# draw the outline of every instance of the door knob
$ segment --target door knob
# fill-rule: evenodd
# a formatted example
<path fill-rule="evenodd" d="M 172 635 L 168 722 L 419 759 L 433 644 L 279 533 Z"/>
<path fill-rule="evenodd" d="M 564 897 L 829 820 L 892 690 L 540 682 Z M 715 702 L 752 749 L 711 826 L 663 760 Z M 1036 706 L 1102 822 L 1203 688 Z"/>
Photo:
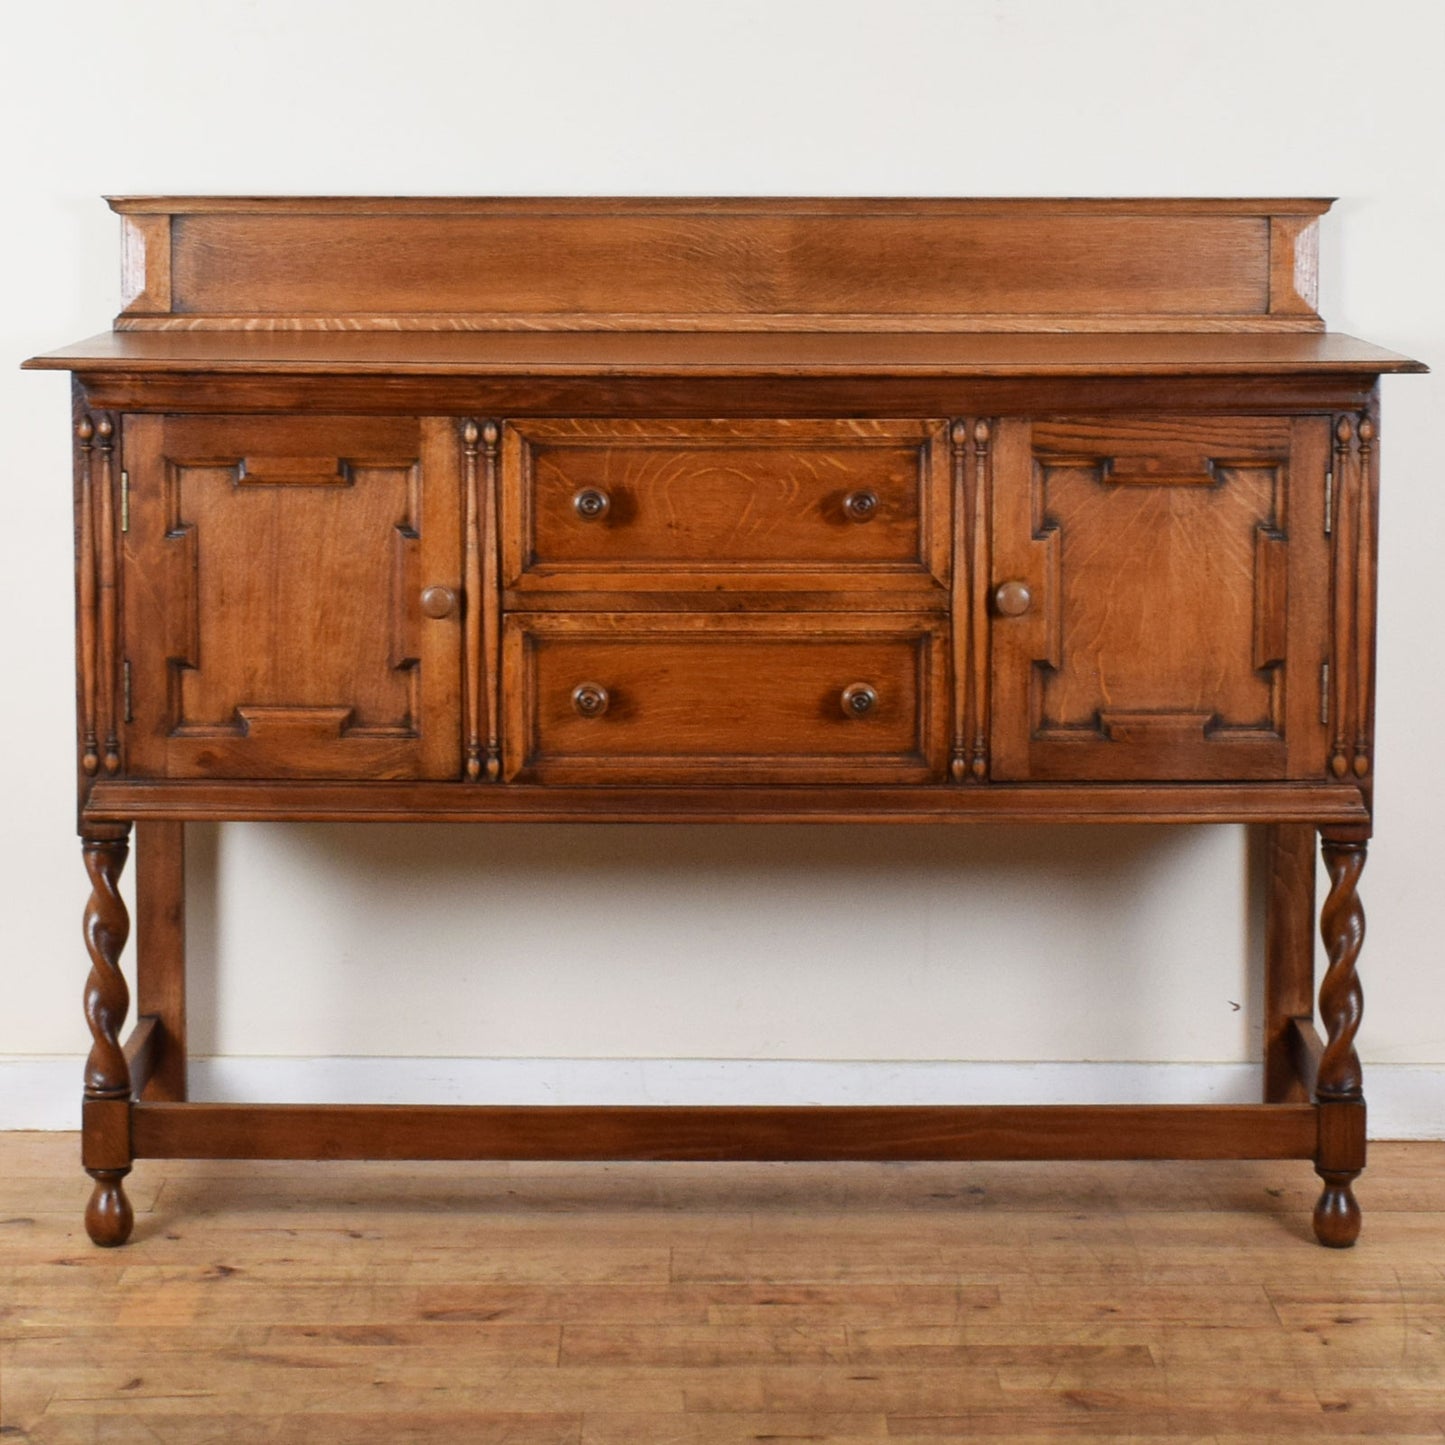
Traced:
<path fill-rule="evenodd" d="M 611 497 L 604 489 L 588 487 L 575 492 L 573 499 L 574 509 L 580 518 L 587 521 L 600 520 L 606 517 L 611 507 Z"/>
<path fill-rule="evenodd" d="M 859 718 L 865 716 L 874 710 L 878 702 L 878 694 L 872 686 L 864 683 L 854 683 L 844 688 L 841 694 L 840 701 L 844 714 L 851 718 Z"/>
<path fill-rule="evenodd" d="M 577 713 L 584 718 L 596 718 L 605 714 L 610 704 L 610 696 L 606 688 L 599 684 L 583 683 L 575 687 L 571 695 L 571 701 Z"/>
<path fill-rule="evenodd" d="M 1013 580 L 1000 584 L 995 590 L 993 597 L 995 609 L 999 615 L 1009 617 L 1021 616 L 1029 610 L 1033 599 L 1030 588 L 1022 581 Z"/>
<path fill-rule="evenodd" d="M 444 586 L 434 585 L 423 589 L 420 598 L 421 611 L 429 618 L 440 619 L 448 617 L 456 610 L 457 596 L 453 590 Z"/>

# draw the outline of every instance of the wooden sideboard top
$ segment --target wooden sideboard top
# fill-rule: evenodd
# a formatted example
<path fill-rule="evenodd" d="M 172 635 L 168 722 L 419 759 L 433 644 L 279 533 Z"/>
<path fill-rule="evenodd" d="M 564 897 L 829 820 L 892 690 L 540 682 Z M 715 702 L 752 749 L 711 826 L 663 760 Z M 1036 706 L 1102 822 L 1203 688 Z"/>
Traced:
<path fill-rule="evenodd" d="M 725 378 L 729 377 L 1008 378 L 1368 375 L 1425 369 L 1416 361 L 1326 330 L 1318 311 L 1318 219 L 1332 203 L 1315 199 L 1064 199 L 111 197 L 123 223 L 123 309 L 113 331 L 32 360 L 31 367 L 99 373 L 204 373 L 363 376 Z"/>
<path fill-rule="evenodd" d="M 581 376 L 780 377 L 836 373 L 885 377 L 1064 377 L 1090 375 L 1142 377 L 1424 372 L 1423 363 L 1340 333 L 1147 333 L 1025 334 L 642 332 L 261 331 L 107 332 L 31 359 L 26 368 L 94 373 L 205 372 L 319 375 Z"/>

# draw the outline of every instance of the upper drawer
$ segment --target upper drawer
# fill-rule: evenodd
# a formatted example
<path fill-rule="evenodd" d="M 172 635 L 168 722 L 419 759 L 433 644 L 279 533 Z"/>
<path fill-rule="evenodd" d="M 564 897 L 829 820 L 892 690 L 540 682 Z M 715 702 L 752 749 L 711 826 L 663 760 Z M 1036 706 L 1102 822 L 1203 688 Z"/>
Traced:
<path fill-rule="evenodd" d="M 916 420 L 688 421 L 548 420 L 509 424 L 503 437 L 505 585 L 535 599 L 543 593 L 864 592 L 893 607 L 904 596 L 941 601 L 949 567 L 949 484 L 946 422 Z"/>

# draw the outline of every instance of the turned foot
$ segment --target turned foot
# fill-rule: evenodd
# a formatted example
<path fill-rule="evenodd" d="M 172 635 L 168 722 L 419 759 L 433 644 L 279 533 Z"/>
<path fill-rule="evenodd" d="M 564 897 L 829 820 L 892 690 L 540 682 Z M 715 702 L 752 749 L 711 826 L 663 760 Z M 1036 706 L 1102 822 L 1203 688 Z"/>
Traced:
<path fill-rule="evenodd" d="M 134 1221 L 133 1209 L 125 1193 L 123 1179 L 131 1171 L 127 1169 L 92 1169 L 86 1170 L 96 1182 L 85 1212 L 85 1223 L 88 1235 L 95 1245 L 107 1247 L 123 1245 L 130 1236 Z"/>
<path fill-rule="evenodd" d="M 1348 1248 L 1356 1242 L 1361 1228 L 1361 1212 L 1352 1190 L 1352 1183 L 1358 1171 L 1340 1172 L 1319 1170 L 1320 1177 L 1324 1180 L 1324 1188 L 1314 1210 L 1313 1223 L 1315 1234 L 1320 1244 L 1331 1248 Z"/>

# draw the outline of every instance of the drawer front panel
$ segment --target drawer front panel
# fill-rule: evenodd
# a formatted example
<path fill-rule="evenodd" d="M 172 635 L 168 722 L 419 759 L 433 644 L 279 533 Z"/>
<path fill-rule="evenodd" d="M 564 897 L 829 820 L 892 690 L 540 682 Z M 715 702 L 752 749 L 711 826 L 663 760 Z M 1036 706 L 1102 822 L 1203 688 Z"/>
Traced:
<path fill-rule="evenodd" d="M 948 462 L 944 423 L 917 421 L 525 421 L 506 428 L 503 466 L 516 507 L 505 523 L 507 585 L 527 594 L 555 591 L 844 590 L 876 593 L 937 592 L 948 578 Z"/>
<path fill-rule="evenodd" d="M 506 742 L 507 776 L 524 780 L 570 782 L 925 781 L 941 774 L 944 730 L 943 638 L 931 619 L 739 619 L 697 614 L 660 616 L 534 614 L 509 617 L 505 639 L 508 707 Z"/>
<path fill-rule="evenodd" d="M 1325 475 L 1330 459 L 1325 418 L 1130 418 L 1002 423 L 995 455 L 992 620 L 994 678 L 992 776 L 999 780 L 1263 780 L 1320 776 L 1326 732 L 1320 716 L 1321 664 L 1327 650 Z"/>

